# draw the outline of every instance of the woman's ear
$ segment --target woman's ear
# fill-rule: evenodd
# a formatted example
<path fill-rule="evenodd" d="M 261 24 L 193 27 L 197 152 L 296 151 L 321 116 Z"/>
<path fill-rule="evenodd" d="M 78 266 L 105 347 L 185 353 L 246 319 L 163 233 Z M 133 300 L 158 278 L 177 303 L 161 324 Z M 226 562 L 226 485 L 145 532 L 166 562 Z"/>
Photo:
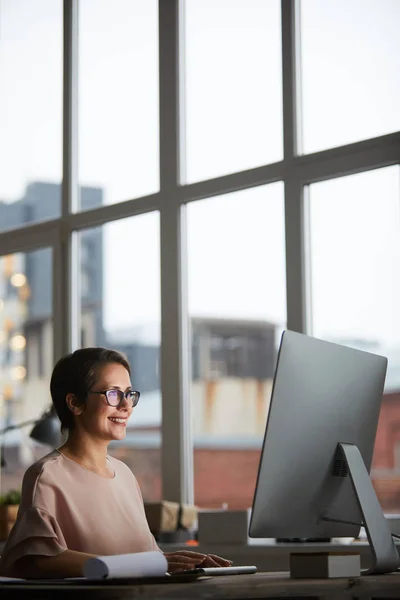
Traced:
<path fill-rule="evenodd" d="M 84 409 L 84 404 L 79 402 L 79 401 L 75 394 L 69 392 L 66 396 L 66 403 L 70 411 L 76 416 L 77 416 L 81 415 Z"/>

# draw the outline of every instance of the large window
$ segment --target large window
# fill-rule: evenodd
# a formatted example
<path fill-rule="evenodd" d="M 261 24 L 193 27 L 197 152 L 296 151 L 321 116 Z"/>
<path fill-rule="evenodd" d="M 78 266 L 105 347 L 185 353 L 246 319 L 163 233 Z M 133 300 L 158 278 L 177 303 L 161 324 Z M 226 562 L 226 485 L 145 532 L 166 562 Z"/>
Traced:
<path fill-rule="evenodd" d="M 159 372 L 160 326 L 160 270 L 159 247 L 159 213 L 148 213 L 144 215 L 116 221 L 103 226 L 85 230 L 80 234 L 81 330 L 81 343 L 83 347 L 92 346 L 108 347 L 124 352 L 130 364 L 132 386 L 141 392 L 140 402 L 134 410 L 129 422 L 125 439 L 111 444 L 110 453 L 125 462 L 133 469 L 141 487 L 142 494 L 145 500 L 154 501 L 161 499 L 160 447 L 161 403 Z"/>
<path fill-rule="evenodd" d="M 282 159 L 283 151 L 282 128 L 281 39 L 280 6 L 279 0 L 252 0 L 244 1 L 218 0 L 186 0 L 183 4 L 184 51 L 185 113 L 186 174 L 185 181 L 189 183 L 255 167 Z"/>
<path fill-rule="evenodd" d="M 80 194 L 80 209 L 85 210 L 104 204 L 109 204 L 143 196 L 159 190 L 158 143 L 159 129 L 158 108 L 158 13 L 156 0 L 117 0 L 112 3 L 108 0 L 79 0 L 78 95 L 78 136 L 79 182 L 83 185 L 102 189 L 102 195 Z"/>
<path fill-rule="evenodd" d="M 400 417 L 400 314 L 398 308 L 400 304 L 400 279 L 398 275 L 400 264 L 400 169 L 398 165 L 317 183 L 309 187 L 312 311 L 312 333 L 318 337 L 389 357 L 385 389 L 373 463 L 373 481 L 380 495 L 381 502 L 387 511 L 398 511 L 400 495 L 400 483 L 398 475 L 397 447 L 399 443 Z"/>
<path fill-rule="evenodd" d="M 0 291 L 1 407 L 3 423 L 38 417 L 48 400 L 49 377 L 54 360 L 77 347 L 98 344 L 116 347 L 129 354 L 133 380 L 143 393 L 124 444 L 109 449 L 128 463 L 138 477 L 145 498 L 195 502 L 202 506 L 250 506 L 280 332 L 285 327 L 388 355 L 389 367 L 373 464 L 373 480 L 385 511 L 400 512 L 399 457 L 400 366 L 399 279 L 399 207 L 400 121 L 396 103 L 399 95 L 400 13 L 398 0 L 182 0 L 175 2 L 148 0 L 1 0 L 0 11 Z M 26 464 L 39 453 L 16 436 Z M 13 472 L 8 435 L 9 477 Z M 29 385 L 29 404 L 23 391 Z"/>
<path fill-rule="evenodd" d="M 63 42 L 62 19 L 62 0 L 2 0 L 0 7 L 0 168 L 1 172 L 0 191 L 0 231 L 60 216 L 61 210 L 62 148 L 62 46 Z"/>
<path fill-rule="evenodd" d="M 398 32 L 400 21 L 400 3 L 395 0 L 330 0 L 322 2 L 318 0 L 300 0 L 301 71 L 302 107 L 303 121 L 301 125 L 304 152 L 308 153 L 389 133 L 400 130 L 400 117 L 397 100 L 400 93 L 400 70 L 397 65 L 400 52 L 400 39 Z"/>
<path fill-rule="evenodd" d="M 191 331 L 192 353 L 192 373 L 191 396 L 194 455 L 195 501 L 198 506 L 220 506 L 225 503 L 232 508 L 247 508 L 251 503 L 259 457 L 259 451 L 267 417 L 280 332 L 286 327 L 286 306 L 283 189 L 281 182 L 192 203 L 188 209 L 189 326 Z M 236 469 L 229 468 L 233 462 Z"/>
<path fill-rule="evenodd" d="M 0 257 L 0 429 L 38 417 L 47 410 L 51 402 L 49 388 L 49 379 L 53 365 L 52 254 L 48 247 L 30 252 L 13 254 Z M 11 431 L 3 435 L 1 441 L 2 478 L 1 482 L 2 492 L 21 486 L 22 476 L 28 465 L 36 458 L 48 452 L 49 448 L 33 442 L 29 435 L 29 427 L 21 430 Z"/>
<path fill-rule="evenodd" d="M 400 349 L 400 279 L 397 275 L 400 264 L 400 166 L 393 166 L 314 184 L 309 187 L 312 309 L 312 331 L 315 336 L 343 343 L 349 343 L 390 355 Z M 393 387 L 392 378 L 396 378 L 396 359 L 388 366 L 387 389 Z"/>

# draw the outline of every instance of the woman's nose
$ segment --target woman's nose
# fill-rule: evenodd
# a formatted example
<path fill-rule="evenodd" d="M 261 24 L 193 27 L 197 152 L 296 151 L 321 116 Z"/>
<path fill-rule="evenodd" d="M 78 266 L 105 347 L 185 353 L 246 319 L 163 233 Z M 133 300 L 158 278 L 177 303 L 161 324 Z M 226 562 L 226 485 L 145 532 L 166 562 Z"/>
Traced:
<path fill-rule="evenodd" d="M 124 396 L 118 407 L 120 409 L 128 411 L 131 406 L 131 401 L 125 396 Z"/>

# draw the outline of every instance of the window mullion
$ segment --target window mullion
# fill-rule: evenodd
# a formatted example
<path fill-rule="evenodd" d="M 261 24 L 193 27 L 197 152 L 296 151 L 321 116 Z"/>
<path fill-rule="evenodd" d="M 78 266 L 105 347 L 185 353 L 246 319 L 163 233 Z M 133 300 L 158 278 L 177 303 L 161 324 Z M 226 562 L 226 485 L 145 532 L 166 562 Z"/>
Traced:
<path fill-rule="evenodd" d="M 187 332 L 187 314 L 185 298 L 186 282 L 185 255 L 182 242 L 185 232 L 184 209 L 180 206 L 178 192 L 179 164 L 179 127 L 178 123 L 179 83 L 179 39 L 179 4 L 178 0 L 159 0 L 159 56 L 160 78 L 160 180 L 161 194 L 160 217 L 161 279 L 161 369 L 162 413 L 162 451 L 161 455 L 163 490 L 162 498 L 180 502 L 190 502 L 193 495 L 192 445 L 190 427 L 188 387 L 189 383 L 188 366 L 189 346 Z"/>
<path fill-rule="evenodd" d="M 63 161 L 62 204 L 60 232 L 54 256 L 54 289 L 53 293 L 54 305 L 54 360 L 58 359 L 62 355 L 79 346 L 80 314 L 78 308 L 79 296 L 79 272 L 78 247 L 68 226 L 68 215 L 77 209 L 78 182 L 77 177 L 77 112 L 78 16 L 78 0 L 64 0 L 64 44 L 63 67 Z"/>
<path fill-rule="evenodd" d="M 306 320 L 307 310 L 306 281 L 305 228 L 302 191 L 302 186 L 293 172 L 293 168 L 300 141 L 298 137 L 299 125 L 298 121 L 301 117 L 297 110 L 299 105 L 296 94 L 299 62 L 296 58 L 297 47 L 296 42 L 296 27 L 295 18 L 296 4 L 295 0 L 281 0 L 282 36 L 283 134 L 284 143 L 285 199 L 286 276 L 287 312 L 287 328 L 305 333 L 307 325 Z"/>

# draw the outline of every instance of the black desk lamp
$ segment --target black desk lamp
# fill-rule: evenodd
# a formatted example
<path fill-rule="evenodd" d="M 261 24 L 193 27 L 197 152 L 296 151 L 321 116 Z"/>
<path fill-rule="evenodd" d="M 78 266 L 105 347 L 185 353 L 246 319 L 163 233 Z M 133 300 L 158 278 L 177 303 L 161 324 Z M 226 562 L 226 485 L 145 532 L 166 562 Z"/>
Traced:
<path fill-rule="evenodd" d="M 60 445 L 61 441 L 60 423 L 53 409 L 51 408 L 37 419 L 28 420 L 18 424 L 13 424 L 6 427 L 0 431 L 0 438 L 4 434 L 12 430 L 19 429 L 28 425 L 34 425 L 30 435 L 31 438 L 43 444 L 45 444 L 55 448 Z M 1 468 L 7 465 L 4 459 L 4 436 L 0 445 L 0 493 L 1 491 Z"/>
<path fill-rule="evenodd" d="M 54 448 L 61 444 L 61 440 L 60 423 L 53 409 L 49 409 L 40 418 L 30 420 L 17 424 L 13 424 L 6 427 L 0 431 L 0 436 L 12 430 L 19 429 L 28 425 L 34 425 L 30 435 L 31 438 L 39 442 L 50 446 Z M 2 466 L 4 466 L 3 459 L 3 453 L 1 453 L 2 457 Z"/>
<path fill-rule="evenodd" d="M 43 414 L 40 418 L 36 420 L 35 424 L 30 434 L 31 438 L 39 442 L 50 446 L 54 448 L 60 445 L 62 437 L 60 430 L 60 423 L 53 409 L 50 409 Z"/>

